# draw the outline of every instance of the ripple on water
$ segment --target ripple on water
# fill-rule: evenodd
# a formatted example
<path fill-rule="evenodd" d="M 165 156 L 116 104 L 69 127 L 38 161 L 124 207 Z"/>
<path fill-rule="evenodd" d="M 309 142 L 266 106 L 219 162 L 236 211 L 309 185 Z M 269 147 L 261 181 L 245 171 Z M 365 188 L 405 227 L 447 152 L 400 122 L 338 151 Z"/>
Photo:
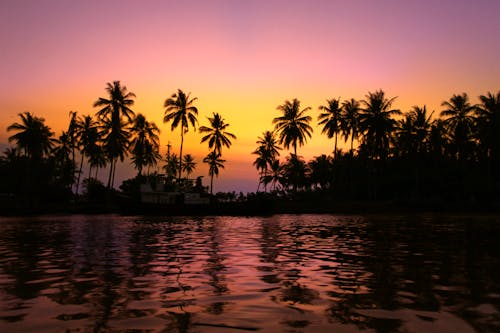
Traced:
<path fill-rule="evenodd" d="M 214 332 L 248 331 L 269 332 L 445 332 L 495 332 L 500 325 L 500 276 L 497 271 L 500 261 L 497 241 L 500 235 L 500 222 L 476 216 L 477 223 L 439 216 L 415 217 L 372 217 L 317 215 L 280 215 L 262 218 L 224 217 L 191 218 L 185 217 L 129 217 L 89 216 L 7 219 L 0 222 L 0 332 L 46 332 L 61 331 Z"/>

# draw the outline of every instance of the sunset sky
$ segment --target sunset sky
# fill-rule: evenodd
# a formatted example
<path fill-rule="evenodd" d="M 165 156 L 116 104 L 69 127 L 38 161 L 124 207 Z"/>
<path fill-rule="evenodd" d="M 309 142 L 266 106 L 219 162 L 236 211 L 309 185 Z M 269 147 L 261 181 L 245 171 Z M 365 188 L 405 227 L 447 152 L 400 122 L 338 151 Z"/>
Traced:
<path fill-rule="evenodd" d="M 475 103 L 479 94 L 500 90 L 500 0 L 431 0 L 275 1 L 271 0 L 135 1 L 0 0 L 0 147 L 6 147 L 8 135 L 6 127 L 17 120 L 19 112 L 30 111 L 44 118 L 58 136 L 66 127 L 71 109 L 83 115 L 96 113 L 92 102 L 104 95 L 106 82 L 119 80 L 137 95 L 134 111 L 144 114 L 161 128 L 162 155 L 169 140 L 178 154 L 180 134 L 162 122 L 164 100 L 179 88 L 198 98 L 199 123 L 204 126 L 212 112 L 219 112 L 230 125 L 229 130 L 238 137 L 230 150 L 222 153 L 228 162 L 215 186 L 215 190 L 256 191 L 257 173 L 252 164 L 256 138 L 265 130 L 272 128 L 271 120 L 278 115 L 276 107 L 287 99 L 298 98 L 304 107 L 311 106 L 315 124 L 319 106 L 328 98 L 363 99 L 367 92 L 382 89 L 390 96 L 398 96 L 394 106 L 404 111 L 417 104 L 439 112 L 441 102 L 455 93 L 468 92 Z M 298 152 L 307 159 L 333 150 L 333 141 L 323 136 L 315 125 L 314 136 Z M 201 134 L 190 131 L 186 138 L 184 152 L 193 154 L 200 165 L 194 175 L 207 173 L 201 162 L 208 151 L 206 144 L 199 145 Z M 121 179 L 136 174 L 128 163 L 120 168 Z"/>

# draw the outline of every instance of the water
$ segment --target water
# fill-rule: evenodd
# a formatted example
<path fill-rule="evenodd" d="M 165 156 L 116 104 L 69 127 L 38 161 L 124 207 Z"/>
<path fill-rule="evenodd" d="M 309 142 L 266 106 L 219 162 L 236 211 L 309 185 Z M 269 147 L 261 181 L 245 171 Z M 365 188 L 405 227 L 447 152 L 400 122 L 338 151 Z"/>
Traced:
<path fill-rule="evenodd" d="M 500 328 L 500 225 L 498 218 L 437 216 L 403 217 L 372 217 L 317 215 L 282 215 L 265 218 L 217 217 L 190 218 L 172 217 L 153 217 L 85 216 L 0 219 L 0 332 L 366 332 L 453 332 L 498 332 Z"/>

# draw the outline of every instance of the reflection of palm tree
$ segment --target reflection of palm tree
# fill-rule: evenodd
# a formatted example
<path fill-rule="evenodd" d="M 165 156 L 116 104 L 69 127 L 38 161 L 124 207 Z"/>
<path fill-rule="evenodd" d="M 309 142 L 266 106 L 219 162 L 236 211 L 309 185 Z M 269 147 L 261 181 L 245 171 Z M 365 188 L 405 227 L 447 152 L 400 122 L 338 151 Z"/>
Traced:
<path fill-rule="evenodd" d="M 311 120 L 311 117 L 304 114 L 311 108 L 309 107 L 300 110 L 300 101 L 294 98 L 291 102 L 287 100 L 283 105 L 280 105 L 276 108 L 284 114 L 273 119 L 273 123 L 279 136 L 279 143 L 284 145 L 287 150 L 292 144 L 294 155 L 297 155 L 297 144 L 301 146 L 306 142 L 307 136 L 310 137 L 313 130 L 309 124 Z"/>
<path fill-rule="evenodd" d="M 318 110 L 325 111 L 318 116 L 318 125 L 323 125 L 322 133 L 327 135 L 330 139 L 334 137 L 334 158 L 338 157 L 337 156 L 337 137 L 342 128 L 342 108 L 339 99 L 327 99 L 327 106 L 320 105 Z"/>
<path fill-rule="evenodd" d="M 19 113 L 21 119 L 20 123 L 16 122 L 7 127 L 7 131 L 16 131 L 17 133 L 9 137 L 9 142 L 15 141 L 17 145 L 24 153 L 24 155 L 33 160 L 38 160 L 51 151 L 54 142 L 53 133 L 48 126 L 44 124 L 45 119 L 34 116 L 29 112 Z"/>
<path fill-rule="evenodd" d="M 359 131 L 359 113 L 361 109 L 358 101 L 354 99 L 350 99 L 350 100 L 343 102 L 342 107 L 343 112 L 342 119 L 343 119 L 342 126 L 342 131 L 345 142 L 351 136 L 350 151 L 352 155 L 353 149 L 353 143 L 355 139 L 357 139 Z"/>
<path fill-rule="evenodd" d="M 221 159 L 220 155 L 216 154 L 216 152 L 212 151 L 204 158 L 203 162 L 208 164 L 209 166 L 209 174 L 211 178 L 210 193 L 213 194 L 213 177 L 215 176 L 217 177 L 219 173 L 219 169 L 223 169 L 224 167 L 225 160 Z"/>
<path fill-rule="evenodd" d="M 186 172 L 186 177 L 189 178 L 189 175 L 195 170 L 196 164 L 194 161 L 194 157 L 190 154 L 186 154 L 184 157 L 183 166 L 183 171 Z"/>
<path fill-rule="evenodd" d="M 112 188 L 114 177 L 117 159 L 123 160 L 127 150 L 129 141 L 129 134 L 125 127 L 133 120 L 134 113 L 130 108 L 134 103 L 133 97 L 135 97 L 135 93 L 128 92 L 126 86 L 121 86 L 120 81 L 114 81 L 113 84 L 107 82 L 106 91 L 110 97 L 106 98 L 101 97 L 94 103 L 94 107 L 103 107 L 96 113 L 102 122 L 104 148 L 111 164 L 108 180 L 108 188 Z"/>
<path fill-rule="evenodd" d="M 201 141 L 202 143 L 208 141 L 209 149 L 213 149 L 214 152 L 221 155 L 223 146 L 229 148 L 232 144 L 230 139 L 236 139 L 235 135 L 226 131 L 226 128 L 230 125 L 225 123 L 223 118 L 217 113 L 213 113 L 213 117 L 208 119 L 210 123 L 210 127 L 202 126 L 199 129 L 200 133 L 205 133 L 206 135 L 202 137 Z"/>
<path fill-rule="evenodd" d="M 392 105 L 396 97 L 389 99 L 385 97 L 384 91 L 380 90 L 373 93 L 369 92 L 366 96 L 367 99 L 362 101 L 365 106 L 359 115 L 360 128 L 363 134 L 364 143 L 367 147 L 372 158 L 376 158 L 385 159 L 388 152 L 390 135 L 395 128 L 397 123 L 392 117 L 392 116 L 401 114 L 401 111 L 396 109 L 392 109 Z"/>
<path fill-rule="evenodd" d="M 444 120 L 453 136 L 453 140 L 455 145 L 459 160 L 463 160 L 465 157 L 465 150 L 474 126 L 475 120 L 473 113 L 476 109 L 476 105 L 471 105 L 467 94 L 465 93 L 459 95 L 453 95 L 449 101 L 444 101 L 442 104 L 446 109 L 441 112 L 441 116 L 448 117 Z"/>
<path fill-rule="evenodd" d="M 148 121 L 146 119 L 142 114 L 138 114 L 134 120 L 133 124 L 130 130 L 132 137 L 131 145 L 132 161 L 140 176 L 142 173 L 143 167 L 156 164 L 161 157 L 159 154 L 159 135 L 160 131 L 156 124 Z"/>
<path fill-rule="evenodd" d="M 190 93 L 185 94 L 182 90 L 178 89 L 177 93 L 172 94 L 170 98 L 166 99 L 164 105 L 165 109 L 164 122 L 172 122 L 171 127 L 172 132 L 180 123 L 181 129 L 181 139 L 179 161 L 179 169 L 178 167 L 179 175 L 178 177 L 180 181 L 182 170 L 182 155 L 184 134 L 188 132 L 189 124 L 193 127 L 195 127 L 197 122 L 198 109 L 193 104 L 197 99 L 196 97 L 190 100 Z"/>

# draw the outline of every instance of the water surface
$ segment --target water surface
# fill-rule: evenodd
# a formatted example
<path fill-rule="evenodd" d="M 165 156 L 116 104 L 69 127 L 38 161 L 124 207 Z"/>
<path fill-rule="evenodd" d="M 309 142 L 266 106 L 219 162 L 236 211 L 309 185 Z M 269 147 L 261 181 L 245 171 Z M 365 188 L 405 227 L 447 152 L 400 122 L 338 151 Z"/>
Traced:
<path fill-rule="evenodd" d="M 498 332 L 500 328 L 500 222 L 494 217 L 406 216 L 371 217 L 319 215 L 280 215 L 266 218 L 216 217 L 191 218 L 171 217 L 78 216 L 0 219 L 0 332 L 6 332 L 381 332 Z"/>

